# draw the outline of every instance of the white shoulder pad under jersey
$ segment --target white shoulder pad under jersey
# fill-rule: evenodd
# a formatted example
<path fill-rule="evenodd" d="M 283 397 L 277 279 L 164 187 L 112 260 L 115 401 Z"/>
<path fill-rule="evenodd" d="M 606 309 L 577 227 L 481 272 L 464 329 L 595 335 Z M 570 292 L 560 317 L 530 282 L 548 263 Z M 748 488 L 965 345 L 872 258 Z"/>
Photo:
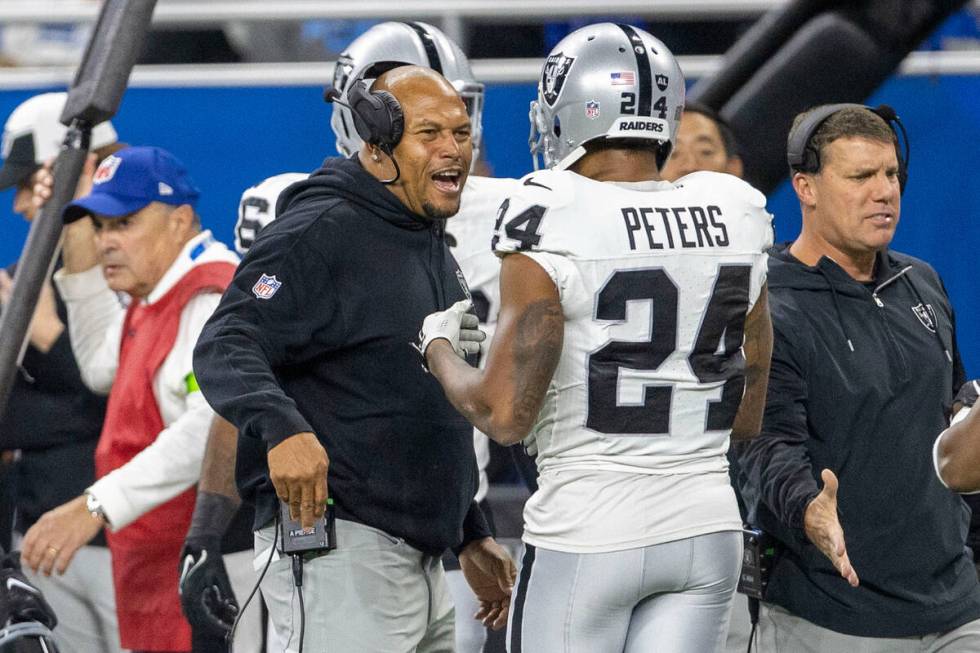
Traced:
<path fill-rule="evenodd" d="M 728 437 L 744 388 L 743 330 L 745 317 L 765 284 L 767 254 L 774 237 L 763 194 L 731 175 L 705 172 L 693 173 L 676 182 L 644 182 L 628 184 L 595 181 L 568 171 L 546 171 L 529 174 L 498 212 L 492 248 L 499 257 L 521 252 L 538 262 L 557 285 L 566 323 L 562 355 L 532 437 L 537 448 L 539 467 L 586 464 L 593 468 L 654 473 L 676 473 L 724 470 Z"/>
<path fill-rule="evenodd" d="M 494 254 L 490 246 L 497 210 L 504 199 L 515 192 L 519 183 L 517 179 L 470 176 L 464 186 L 459 213 L 447 221 L 446 231 L 451 250 L 463 273 L 472 295 L 475 309 L 482 323 L 491 325 L 495 323 L 499 308 L 499 281 L 500 261 Z"/>
<path fill-rule="evenodd" d="M 268 178 L 256 185 L 248 188 L 242 194 L 239 205 L 238 219 L 235 226 L 235 248 L 240 255 L 244 255 L 252 244 L 260 231 L 276 218 L 275 211 L 278 197 L 285 188 L 299 180 L 306 179 L 309 175 L 302 173 L 283 173 Z"/>

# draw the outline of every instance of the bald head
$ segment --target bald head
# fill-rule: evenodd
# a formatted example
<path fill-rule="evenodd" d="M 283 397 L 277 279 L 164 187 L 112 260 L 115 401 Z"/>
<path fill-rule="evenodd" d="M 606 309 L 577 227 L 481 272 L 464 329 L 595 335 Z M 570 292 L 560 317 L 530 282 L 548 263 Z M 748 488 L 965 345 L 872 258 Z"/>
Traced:
<path fill-rule="evenodd" d="M 371 88 L 372 92 L 386 91 L 396 99 L 404 117 L 404 133 L 390 156 L 377 146 L 366 144 L 360 153 L 360 159 L 366 170 L 379 179 L 395 178 L 394 162 L 397 162 L 400 173 L 397 180 L 387 186 L 412 213 L 432 219 L 446 219 L 458 211 L 461 192 L 469 170 L 472 157 L 471 124 L 464 103 L 450 82 L 434 70 L 418 66 L 402 66 L 386 72 L 377 78 Z"/>
<path fill-rule="evenodd" d="M 447 79 L 437 72 L 430 68 L 419 66 L 412 65 L 397 67 L 383 73 L 372 84 L 371 90 L 384 90 L 392 93 L 403 104 L 403 95 L 408 95 L 420 93 L 432 95 L 439 94 L 458 97 L 458 93 Z M 405 97 L 404 101 L 409 101 L 409 97 Z"/>

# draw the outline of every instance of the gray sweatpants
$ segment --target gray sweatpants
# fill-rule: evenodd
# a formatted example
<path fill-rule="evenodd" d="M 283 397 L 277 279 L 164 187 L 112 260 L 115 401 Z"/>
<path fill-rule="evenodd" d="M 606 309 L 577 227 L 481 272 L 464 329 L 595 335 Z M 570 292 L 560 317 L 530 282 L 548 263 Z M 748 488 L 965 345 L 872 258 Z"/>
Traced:
<path fill-rule="evenodd" d="M 526 545 L 520 577 L 513 594 L 508 629 L 508 653 L 707 653 L 723 651 L 730 613 L 742 557 L 742 533 L 726 531 L 640 548 L 608 553 L 564 553 Z"/>
<path fill-rule="evenodd" d="M 305 562 L 302 587 L 305 606 L 304 653 L 452 653 L 454 646 L 454 613 L 440 557 L 426 556 L 402 540 L 365 525 L 338 519 L 336 523 L 337 550 Z M 295 653 L 299 645 L 301 612 L 289 557 L 282 557 L 272 562 L 261 586 L 275 634 L 272 650 Z M 273 526 L 255 532 L 255 565 L 260 570 L 265 565 L 274 537 Z"/>
<path fill-rule="evenodd" d="M 61 651 L 76 653 L 116 653 L 121 651 L 116 612 L 110 553 L 107 547 L 87 545 L 78 550 L 64 575 L 55 574 L 48 576 L 34 573 L 25 564 L 24 573 L 42 592 L 58 618 L 58 624 L 54 630 L 55 641 Z M 17 534 L 14 547 L 19 549 L 22 537 Z"/>
<path fill-rule="evenodd" d="M 762 603 L 760 614 L 757 650 L 762 653 L 977 653 L 980 649 L 980 619 L 969 622 L 953 630 L 919 637 L 884 638 L 862 637 L 847 635 L 821 627 L 801 618 L 778 606 Z"/>

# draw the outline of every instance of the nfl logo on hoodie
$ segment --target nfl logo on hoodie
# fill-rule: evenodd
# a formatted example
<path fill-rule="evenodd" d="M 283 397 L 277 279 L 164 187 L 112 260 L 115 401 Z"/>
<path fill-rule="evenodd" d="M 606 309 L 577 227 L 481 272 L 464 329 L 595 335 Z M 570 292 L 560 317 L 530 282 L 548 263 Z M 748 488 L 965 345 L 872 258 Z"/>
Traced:
<path fill-rule="evenodd" d="M 281 286 L 282 282 L 278 281 L 275 275 L 262 274 L 260 278 L 253 287 L 252 291 L 255 296 L 260 299 L 271 299 Z"/>

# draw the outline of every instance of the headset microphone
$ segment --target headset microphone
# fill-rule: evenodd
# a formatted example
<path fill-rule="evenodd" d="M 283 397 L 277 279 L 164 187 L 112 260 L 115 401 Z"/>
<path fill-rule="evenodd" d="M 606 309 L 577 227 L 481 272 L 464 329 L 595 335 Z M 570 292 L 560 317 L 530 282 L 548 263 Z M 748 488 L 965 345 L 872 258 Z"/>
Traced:
<path fill-rule="evenodd" d="M 341 100 L 342 95 L 340 91 L 333 87 L 329 87 L 325 89 L 323 97 L 324 101 L 328 103 L 336 103 L 349 109 L 351 109 L 349 105 Z"/>

